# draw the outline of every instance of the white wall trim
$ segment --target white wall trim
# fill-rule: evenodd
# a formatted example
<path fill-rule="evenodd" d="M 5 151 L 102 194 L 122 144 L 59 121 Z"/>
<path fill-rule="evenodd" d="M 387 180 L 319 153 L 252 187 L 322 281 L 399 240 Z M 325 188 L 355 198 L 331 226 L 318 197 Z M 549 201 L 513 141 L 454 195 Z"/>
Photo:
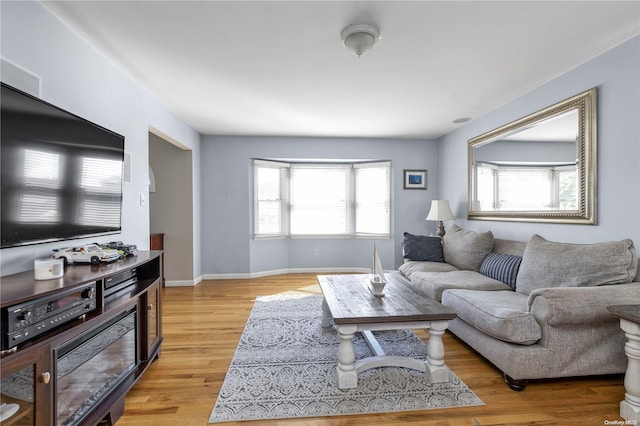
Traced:
<path fill-rule="evenodd" d="M 182 143 L 156 128 L 152 126 L 148 126 L 148 130 L 149 132 L 170 143 L 180 149 L 184 151 L 192 151 L 192 149 Z"/>
<path fill-rule="evenodd" d="M 199 281 L 193 280 L 165 280 L 165 287 L 193 287 L 199 283 Z"/>

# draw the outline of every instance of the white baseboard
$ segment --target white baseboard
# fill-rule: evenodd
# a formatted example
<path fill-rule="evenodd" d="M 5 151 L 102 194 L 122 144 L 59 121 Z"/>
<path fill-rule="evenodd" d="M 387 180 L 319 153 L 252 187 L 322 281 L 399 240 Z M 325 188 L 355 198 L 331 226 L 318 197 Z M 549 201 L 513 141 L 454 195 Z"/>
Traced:
<path fill-rule="evenodd" d="M 195 286 L 200 283 L 203 279 L 203 276 L 199 276 L 194 280 L 165 280 L 165 287 L 186 287 L 191 286 L 191 287 Z"/>
<path fill-rule="evenodd" d="M 233 274 L 204 274 L 201 279 L 208 280 L 241 279 L 249 279 L 277 275 L 300 273 L 315 273 L 319 274 L 328 273 L 366 273 L 371 271 L 367 268 L 293 268 L 291 269 L 284 269 L 249 273 Z"/>

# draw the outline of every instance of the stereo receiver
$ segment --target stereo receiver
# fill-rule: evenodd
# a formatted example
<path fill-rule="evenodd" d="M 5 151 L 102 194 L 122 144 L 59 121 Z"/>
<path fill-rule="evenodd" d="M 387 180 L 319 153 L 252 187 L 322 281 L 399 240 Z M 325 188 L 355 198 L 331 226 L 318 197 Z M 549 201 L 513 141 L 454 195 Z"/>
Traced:
<path fill-rule="evenodd" d="M 96 283 L 95 281 L 79 287 L 58 292 L 2 309 L 2 332 L 1 347 L 2 351 L 10 349 L 21 343 L 28 341 L 54 328 L 64 324 L 96 309 Z"/>
<path fill-rule="evenodd" d="M 104 286 L 104 293 L 105 301 L 113 296 L 117 297 L 116 293 L 136 283 L 137 283 L 137 272 L 136 268 L 132 268 L 128 270 L 117 274 L 112 276 L 105 279 L 103 284 Z"/>

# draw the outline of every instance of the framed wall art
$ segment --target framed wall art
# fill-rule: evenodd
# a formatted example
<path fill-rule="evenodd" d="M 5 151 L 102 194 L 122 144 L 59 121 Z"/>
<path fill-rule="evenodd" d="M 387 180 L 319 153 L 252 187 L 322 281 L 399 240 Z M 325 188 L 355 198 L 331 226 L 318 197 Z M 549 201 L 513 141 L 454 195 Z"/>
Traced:
<path fill-rule="evenodd" d="M 404 169 L 404 181 L 403 189 L 416 189 L 427 190 L 427 170 L 408 170 Z"/>

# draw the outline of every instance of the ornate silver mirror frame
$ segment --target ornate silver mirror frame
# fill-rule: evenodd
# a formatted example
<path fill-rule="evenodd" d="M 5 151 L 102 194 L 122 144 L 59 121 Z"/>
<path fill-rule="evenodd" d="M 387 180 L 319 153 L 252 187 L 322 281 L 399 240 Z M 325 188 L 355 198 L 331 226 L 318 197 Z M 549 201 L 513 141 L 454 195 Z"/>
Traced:
<path fill-rule="evenodd" d="M 468 140 L 468 219 L 485 220 L 588 224 L 596 224 L 597 147 L 596 124 L 596 89 L 594 88 L 477 137 Z"/>

